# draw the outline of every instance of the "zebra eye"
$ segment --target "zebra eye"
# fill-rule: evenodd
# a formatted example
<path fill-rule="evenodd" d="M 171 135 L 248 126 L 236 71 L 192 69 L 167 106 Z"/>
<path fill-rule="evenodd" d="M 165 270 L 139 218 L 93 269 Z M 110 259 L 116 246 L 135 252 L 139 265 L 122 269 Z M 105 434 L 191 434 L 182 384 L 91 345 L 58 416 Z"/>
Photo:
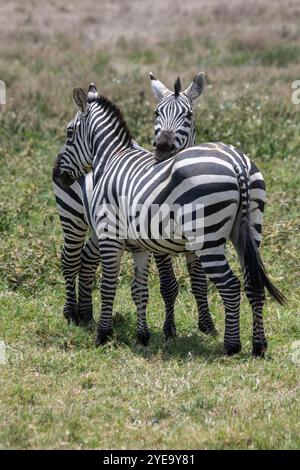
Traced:
<path fill-rule="evenodd" d="M 159 112 L 160 111 L 156 110 L 155 109 L 154 114 L 157 118 L 159 116 Z"/>
<path fill-rule="evenodd" d="M 67 138 L 72 138 L 74 134 L 74 130 L 72 129 L 67 129 L 66 134 L 67 134 Z"/>
<path fill-rule="evenodd" d="M 193 114 L 191 111 L 189 111 L 186 116 L 188 119 L 191 119 Z"/>

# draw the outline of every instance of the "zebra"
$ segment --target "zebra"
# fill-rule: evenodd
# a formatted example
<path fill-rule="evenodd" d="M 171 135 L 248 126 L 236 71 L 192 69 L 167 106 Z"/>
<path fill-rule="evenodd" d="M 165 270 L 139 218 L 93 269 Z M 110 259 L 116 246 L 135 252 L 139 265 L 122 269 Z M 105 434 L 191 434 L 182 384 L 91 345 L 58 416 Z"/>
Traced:
<path fill-rule="evenodd" d="M 82 176 L 69 187 L 64 187 L 57 181 L 53 181 L 53 184 L 57 207 L 64 236 L 64 243 L 61 255 L 62 270 L 66 287 L 66 299 L 63 312 L 68 321 L 73 321 L 78 324 L 88 324 L 93 322 L 92 286 L 96 271 L 100 263 L 100 255 L 95 234 L 91 235 L 85 243 L 87 231 L 91 225 L 89 219 L 88 206 L 93 187 L 93 176 L 91 172 Z M 171 256 L 167 254 L 155 254 L 154 258 L 158 269 L 160 281 L 160 289 L 165 305 L 165 314 L 164 333 L 166 339 L 176 336 L 176 327 L 174 317 L 174 306 L 178 293 L 178 283 L 175 276 Z M 218 335 L 215 327 L 209 310 L 207 296 L 207 282 L 205 274 L 198 259 L 191 253 L 186 253 L 186 261 L 193 294 L 196 300 L 198 312 L 198 327 L 201 332 L 211 335 Z M 92 87 L 89 92 L 89 98 L 98 98 L 97 88 Z M 76 290 L 76 281 L 78 277 L 78 300 Z"/>
<path fill-rule="evenodd" d="M 150 76 L 153 92 L 158 101 L 158 105 L 154 111 L 155 117 L 155 140 L 154 145 L 156 149 L 155 158 L 159 161 L 167 159 L 173 156 L 176 152 L 195 145 L 195 123 L 193 105 L 194 100 L 202 93 L 205 86 L 205 72 L 199 72 L 194 78 L 187 90 L 181 91 L 181 84 L 179 76 L 174 85 L 174 93 L 169 89 L 150 72 Z M 245 160 L 248 167 L 249 181 L 250 212 L 251 216 L 251 228 L 256 242 L 259 247 L 262 236 L 262 226 L 266 193 L 265 181 L 262 174 L 256 165 L 245 156 Z"/>
<path fill-rule="evenodd" d="M 151 252 L 156 253 L 178 254 L 189 250 L 198 257 L 206 274 L 217 287 L 225 308 L 225 330 L 223 350 L 226 355 L 237 354 L 241 349 L 239 320 L 240 306 L 240 282 L 231 269 L 225 255 L 225 243 L 230 237 L 240 256 L 246 286 L 246 293 L 251 292 L 249 299 L 253 313 L 253 354 L 263 356 L 267 346 L 262 315 L 265 287 L 280 304 L 286 300 L 268 277 L 250 227 L 249 206 L 249 192 L 246 157 L 235 148 L 223 144 L 206 143 L 183 150 L 167 160 L 158 163 L 151 152 L 134 146 L 130 132 L 119 109 L 104 96 L 89 99 L 81 88 L 75 87 L 73 97 L 79 111 L 68 126 L 66 142 L 57 157 L 53 170 L 53 179 L 63 186 L 69 186 L 93 167 L 94 188 L 91 197 L 89 209 L 91 223 L 98 240 L 102 267 L 101 296 L 101 314 L 97 329 L 96 346 L 104 344 L 112 334 L 112 312 L 122 254 L 126 248 L 126 243 L 132 244 L 135 272 L 135 279 L 132 291 L 138 314 L 138 340 L 144 344 L 148 344 L 150 333 L 146 318 L 148 291 L 147 279 Z M 151 206 L 156 203 L 159 208 L 165 204 L 169 206 L 175 202 L 182 208 L 192 204 L 190 215 L 197 219 L 198 215 L 193 208 L 195 203 L 205 208 L 199 222 L 204 222 L 203 240 L 200 244 L 191 239 L 181 215 L 177 217 L 177 225 L 182 235 L 180 239 L 154 237 L 148 224 L 143 227 L 147 232 L 145 237 L 138 236 L 143 223 L 140 211 L 132 215 L 129 209 L 142 206 L 151 223 Z M 117 210 L 123 209 L 128 229 L 126 237 L 119 236 L 122 230 L 119 218 L 115 218 L 117 232 L 112 236 L 110 230 L 106 231 L 111 214 L 107 212 L 107 204 Z M 91 84 L 88 91 L 95 91 L 95 86 Z M 123 196 L 128 205 L 122 205 Z"/>
<path fill-rule="evenodd" d="M 156 159 L 159 161 L 167 159 L 171 157 L 177 152 L 195 144 L 195 123 L 193 105 L 195 99 L 202 93 L 205 86 L 205 72 L 199 72 L 194 78 L 191 84 L 186 90 L 182 91 L 180 78 L 178 77 L 174 85 L 174 92 L 169 89 L 150 72 L 150 76 L 153 93 L 158 101 L 158 104 L 155 110 L 155 135 Z M 249 192 L 249 211 L 251 230 L 257 247 L 260 246 L 262 238 L 262 227 L 266 194 L 265 182 L 262 174 L 256 165 L 245 156 L 245 162 L 247 169 Z M 247 294 L 251 304 L 255 301 L 251 297 L 251 290 Z M 198 266 L 198 270 L 201 271 L 201 266 Z M 247 282 L 245 285 L 247 291 Z"/>
<path fill-rule="evenodd" d="M 155 158 L 159 161 L 169 158 L 179 151 L 195 145 L 195 123 L 193 107 L 194 102 L 203 92 L 206 82 L 204 72 L 199 72 L 186 90 L 181 91 L 181 84 L 179 76 L 174 85 L 174 91 L 170 90 L 150 72 L 151 83 L 153 92 L 159 103 L 154 112 L 155 118 L 155 137 L 154 146 L 156 149 Z M 172 131 L 176 128 L 176 134 Z"/>

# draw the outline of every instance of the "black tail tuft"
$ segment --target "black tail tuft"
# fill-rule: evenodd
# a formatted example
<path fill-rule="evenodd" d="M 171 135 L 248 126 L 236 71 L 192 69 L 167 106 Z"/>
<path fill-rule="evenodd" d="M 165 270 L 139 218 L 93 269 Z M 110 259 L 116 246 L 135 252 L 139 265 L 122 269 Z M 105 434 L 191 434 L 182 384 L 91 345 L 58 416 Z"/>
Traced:
<path fill-rule="evenodd" d="M 285 297 L 271 281 L 267 273 L 252 233 L 248 218 L 244 217 L 241 221 L 240 232 L 240 245 L 245 267 L 249 274 L 252 287 L 257 296 L 263 295 L 263 289 L 266 288 L 274 299 L 281 304 L 283 304 L 287 301 Z"/>

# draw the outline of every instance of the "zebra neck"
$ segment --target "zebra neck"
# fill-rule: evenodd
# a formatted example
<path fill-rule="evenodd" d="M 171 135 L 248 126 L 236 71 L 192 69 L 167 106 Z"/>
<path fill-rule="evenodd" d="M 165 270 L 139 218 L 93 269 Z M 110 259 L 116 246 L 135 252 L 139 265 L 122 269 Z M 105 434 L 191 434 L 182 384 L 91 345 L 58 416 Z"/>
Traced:
<path fill-rule="evenodd" d="M 91 137 L 91 144 L 93 151 L 94 158 L 93 159 L 94 183 L 96 183 L 103 172 L 107 164 L 114 155 L 131 147 L 132 140 L 122 121 L 119 120 L 115 113 L 106 112 L 102 109 L 99 109 L 96 113 L 92 114 L 90 126 L 92 130 Z"/>

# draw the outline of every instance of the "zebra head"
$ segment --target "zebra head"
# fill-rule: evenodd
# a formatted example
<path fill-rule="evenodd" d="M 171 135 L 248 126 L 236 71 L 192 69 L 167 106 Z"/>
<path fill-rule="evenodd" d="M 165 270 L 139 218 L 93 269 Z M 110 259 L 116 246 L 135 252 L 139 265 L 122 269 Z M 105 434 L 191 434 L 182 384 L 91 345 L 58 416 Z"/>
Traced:
<path fill-rule="evenodd" d="M 159 102 L 155 112 L 155 140 L 154 145 L 156 148 L 156 159 L 160 161 L 164 160 L 174 155 L 179 151 L 187 147 L 194 145 L 195 137 L 195 124 L 193 112 L 193 102 L 203 91 L 205 84 L 205 74 L 201 72 L 194 77 L 192 82 L 186 90 L 182 91 L 181 86 L 180 78 L 178 77 L 174 85 L 174 91 L 170 90 L 158 80 L 150 72 L 151 83 L 154 94 Z"/>
<path fill-rule="evenodd" d="M 78 111 L 67 127 L 66 132 L 66 141 L 57 158 L 53 170 L 53 180 L 65 188 L 73 184 L 77 178 L 91 170 L 93 157 L 92 150 L 89 140 L 89 118 L 90 106 L 89 102 L 97 98 L 98 94 L 95 84 L 90 84 L 87 97 L 82 88 L 76 87 L 73 92 L 73 99 L 78 109 Z"/>

